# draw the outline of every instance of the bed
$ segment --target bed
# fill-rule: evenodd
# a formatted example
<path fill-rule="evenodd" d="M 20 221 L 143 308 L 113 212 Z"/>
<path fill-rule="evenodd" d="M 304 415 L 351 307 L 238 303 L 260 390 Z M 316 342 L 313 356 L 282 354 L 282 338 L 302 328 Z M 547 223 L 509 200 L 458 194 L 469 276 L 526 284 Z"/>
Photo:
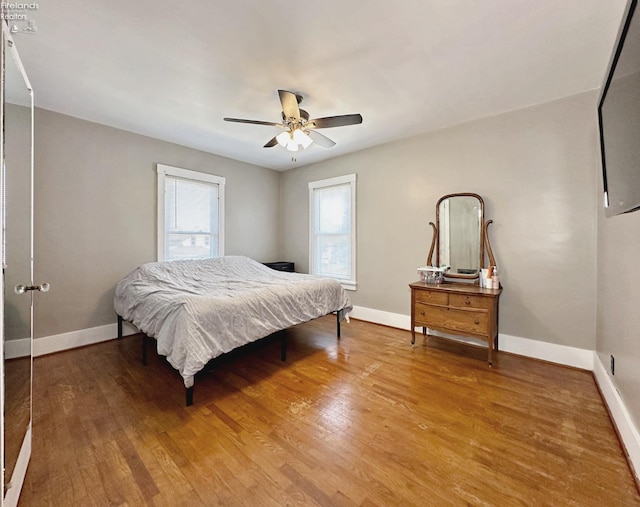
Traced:
<path fill-rule="evenodd" d="M 340 335 L 340 322 L 353 309 L 348 296 L 337 280 L 304 274 L 276 271 L 250 258 L 241 256 L 226 256 L 207 260 L 181 260 L 149 263 L 139 266 L 117 284 L 114 299 L 114 307 L 118 317 L 118 337 L 122 338 L 122 321 L 132 322 L 144 335 L 144 348 L 148 337 L 156 338 L 158 354 L 165 356 L 170 364 L 179 372 L 185 382 L 187 406 L 193 403 L 194 376 L 211 360 L 234 349 L 289 327 L 333 313 L 337 314 L 337 334 Z M 286 350 L 283 341 L 282 356 L 284 361 Z"/>

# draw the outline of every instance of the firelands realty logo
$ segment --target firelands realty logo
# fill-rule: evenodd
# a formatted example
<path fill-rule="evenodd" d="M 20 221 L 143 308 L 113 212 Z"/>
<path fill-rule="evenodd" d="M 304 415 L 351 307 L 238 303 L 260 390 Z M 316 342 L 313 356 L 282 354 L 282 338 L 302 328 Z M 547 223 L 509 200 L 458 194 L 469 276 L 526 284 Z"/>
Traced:
<path fill-rule="evenodd" d="M 3 22 L 6 21 L 10 29 L 10 33 L 34 33 L 38 30 L 34 20 L 30 18 L 31 12 L 39 9 L 39 4 L 34 2 L 30 3 L 26 3 L 0 2 L 0 16 Z"/>

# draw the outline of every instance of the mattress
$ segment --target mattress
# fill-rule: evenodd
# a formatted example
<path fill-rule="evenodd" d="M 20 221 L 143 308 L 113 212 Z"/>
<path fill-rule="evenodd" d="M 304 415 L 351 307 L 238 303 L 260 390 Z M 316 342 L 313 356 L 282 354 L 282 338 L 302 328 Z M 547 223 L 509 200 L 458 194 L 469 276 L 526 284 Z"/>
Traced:
<path fill-rule="evenodd" d="M 275 271 L 250 258 L 241 256 L 226 256 L 207 260 L 183 260 L 149 263 L 139 266 L 117 284 L 114 299 L 114 310 L 124 319 L 131 322 L 141 331 L 157 340 L 157 349 L 181 375 L 187 388 L 193 385 L 195 375 L 212 359 L 236 348 L 286 328 L 341 310 L 346 314 L 353 308 L 346 292 L 336 280 L 304 274 Z"/>

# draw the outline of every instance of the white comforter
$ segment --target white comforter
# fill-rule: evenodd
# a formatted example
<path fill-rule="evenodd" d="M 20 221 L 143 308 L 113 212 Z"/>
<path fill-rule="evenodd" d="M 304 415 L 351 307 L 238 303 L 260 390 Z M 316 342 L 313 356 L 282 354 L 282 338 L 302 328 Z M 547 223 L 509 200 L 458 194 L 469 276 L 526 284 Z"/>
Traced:
<path fill-rule="evenodd" d="M 222 258 L 149 263 L 138 267 L 116 285 L 114 303 L 115 311 L 147 335 L 156 338 L 158 353 L 167 357 L 169 363 L 181 373 L 186 387 L 193 386 L 194 376 L 213 358 L 282 329 L 340 310 L 351 311 L 352 306 L 346 293 L 337 281 L 309 275 L 275 271 L 247 257 L 228 256 Z"/>

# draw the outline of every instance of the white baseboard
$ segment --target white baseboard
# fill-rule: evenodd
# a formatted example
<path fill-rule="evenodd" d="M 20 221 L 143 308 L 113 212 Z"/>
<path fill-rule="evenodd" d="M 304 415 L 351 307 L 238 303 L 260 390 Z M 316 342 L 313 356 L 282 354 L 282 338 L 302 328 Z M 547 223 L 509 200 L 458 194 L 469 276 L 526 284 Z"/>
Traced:
<path fill-rule="evenodd" d="M 588 370 L 593 371 L 593 351 L 535 340 L 503 334 L 499 334 L 499 349 L 506 352 Z M 411 323 L 410 316 L 377 310 L 358 306 L 354 306 L 353 311 L 349 314 L 353 318 L 401 329 L 410 330 Z M 471 340 L 441 333 L 434 333 L 465 342 L 479 344 L 478 340 Z"/>
<path fill-rule="evenodd" d="M 506 352 L 573 367 L 593 371 L 593 350 L 589 350 L 519 337 L 503 334 L 499 334 L 499 349 Z"/>
<path fill-rule="evenodd" d="M 600 359 L 597 353 L 594 351 L 594 376 L 613 420 L 630 462 L 637 481 L 640 481 L 640 435 L 622 399 Z"/>
<path fill-rule="evenodd" d="M 106 325 L 59 334 L 35 339 L 33 346 L 33 353 L 35 357 L 79 347 L 94 344 L 113 339 L 117 337 L 117 323 Z M 126 336 L 140 332 L 134 326 L 127 322 L 123 322 L 123 335 Z"/>
<path fill-rule="evenodd" d="M 410 316 L 399 314 L 357 306 L 354 306 L 349 315 L 352 318 L 384 325 L 396 328 L 410 330 L 411 321 Z"/>

